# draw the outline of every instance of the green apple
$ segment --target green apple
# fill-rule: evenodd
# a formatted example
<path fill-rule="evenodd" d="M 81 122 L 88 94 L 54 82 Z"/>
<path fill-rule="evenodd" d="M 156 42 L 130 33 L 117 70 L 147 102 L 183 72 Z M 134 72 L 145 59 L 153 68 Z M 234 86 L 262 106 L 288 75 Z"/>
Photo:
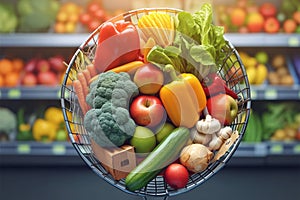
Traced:
<path fill-rule="evenodd" d="M 268 62 L 269 58 L 268 59 L 268 54 L 264 51 L 260 51 L 256 53 L 255 56 L 256 59 L 258 63 L 265 64 Z"/>
<path fill-rule="evenodd" d="M 175 126 L 172 124 L 167 122 L 165 123 L 160 127 L 156 133 L 156 139 L 159 144 L 164 138 L 165 138 L 174 130 Z"/>
<path fill-rule="evenodd" d="M 156 139 L 155 135 L 152 130 L 146 127 L 141 126 L 137 126 L 133 136 L 130 141 L 130 144 L 135 147 L 135 152 L 138 153 L 148 153 L 152 151 L 155 148 L 156 144 Z"/>

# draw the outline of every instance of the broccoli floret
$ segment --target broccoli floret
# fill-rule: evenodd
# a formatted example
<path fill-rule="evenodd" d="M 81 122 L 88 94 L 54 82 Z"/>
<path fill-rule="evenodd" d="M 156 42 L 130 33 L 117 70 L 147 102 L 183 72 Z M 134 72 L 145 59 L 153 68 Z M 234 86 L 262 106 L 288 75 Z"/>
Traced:
<path fill-rule="evenodd" d="M 6 136 L 6 138 L 8 138 L 16 131 L 17 127 L 17 118 L 15 114 L 9 109 L 8 108 L 0 107 L 0 119 L 1 117 L 0 126 L 0 139 L 2 136 Z"/>
<path fill-rule="evenodd" d="M 120 107 L 115 107 L 112 103 L 108 101 L 109 102 L 105 102 L 101 108 L 93 108 L 87 112 L 84 118 L 84 125 L 89 134 L 94 141 L 99 145 L 103 147 L 109 147 L 120 146 L 124 144 L 127 139 L 131 138 L 134 133 L 136 127 L 135 123 L 131 118 L 127 109 Z"/>
<path fill-rule="evenodd" d="M 134 82 L 130 78 L 129 74 L 124 72 L 119 73 L 111 72 L 100 73 L 96 80 L 90 85 L 90 91 L 86 98 L 87 103 L 94 108 L 101 108 L 104 103 L 108 101 L 112 101 L 112 104 L 116 107 L 120 107 L 127 108 L 131 99 L 138 94 L 138 88 Z"/>
<path fill-rule="evenodd" d="M 128 73 L 123 72 L 119 73 L 111 72 L 105 72 L 100 74 L 96 80 L 90 84 L 90 91 L 86 99 L 87 103 L 93 108 L 87 112 L 84 118 L 84 126 L 93 140 L 99 145 L 104 147 L 122 146 L 134 133 L 136 126 L 134 120 L 130 116 L 128 109 L 130 100 L 138 94 L 138 88 L 134 82 L 131 79 Z"/>

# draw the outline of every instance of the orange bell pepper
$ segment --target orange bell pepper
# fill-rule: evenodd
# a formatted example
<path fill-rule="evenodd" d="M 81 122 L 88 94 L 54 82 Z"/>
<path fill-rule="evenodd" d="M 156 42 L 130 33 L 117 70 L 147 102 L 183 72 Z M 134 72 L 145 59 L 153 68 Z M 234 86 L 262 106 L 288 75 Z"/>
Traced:
<path fill-rule="evenodd" d="M 206 96 L 203 89 L 201 84 L 197 77 L 190 73 L 184 73 L 177 76 L 173 67 L 169 72 L 173 81 L 163 86 L 160 91 L 160 97 L 163 104 L 170 119 L 174 125 L 178 127 L 183 126 L 189 128 L 193 127 L 200 118 L 200 114 L 206 106 Z"/>

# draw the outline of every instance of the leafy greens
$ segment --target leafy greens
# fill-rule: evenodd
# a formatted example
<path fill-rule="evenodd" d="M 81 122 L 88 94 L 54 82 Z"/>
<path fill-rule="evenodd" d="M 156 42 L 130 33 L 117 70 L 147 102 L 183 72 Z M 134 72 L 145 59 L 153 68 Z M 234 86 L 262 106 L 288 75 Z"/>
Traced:
<path fill-rule="evenodd" d="M 217 68 L 224 60 L 225 56 L 222 50 L 226 44 L 224 37 L 224 29 L 220 26 L 216 26 L 212 24 L 213 19 L 211 3 L 204 3 L 200 10 L 192 14 L 184 11 L 179 12 L 175 17 L 175 23 L 176 31 L 174 40 L 172 45 L 164 48 L 157 45 L 152 48 L 147 56 L 147 60 L 155 64 L 163 70 L 166 64 L 171 64 L 177 72 L 183 73 L 187 72 L 197 75 L 200 80 L 208 74 L 209 72 L 217 70 Z"/>

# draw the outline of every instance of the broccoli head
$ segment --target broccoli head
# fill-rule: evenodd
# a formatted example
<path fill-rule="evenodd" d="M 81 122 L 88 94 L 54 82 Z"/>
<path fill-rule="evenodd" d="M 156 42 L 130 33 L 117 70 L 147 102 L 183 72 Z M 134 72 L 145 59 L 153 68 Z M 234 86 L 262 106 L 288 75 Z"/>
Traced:
<path fill-rule="evenodd" d="M 101 108 L 93 108 L 88 111 L 84 117 L 84 126 L 93 140 L 99 145 L 103 147 L 111 147 L 120 146 L 124 144 L 127 139 L 131 138 L 135 131 L 135 127 L 136 127 L 135 123 L 131 118 L 128 110 L 122 107 L 116 107 L 109 101 L 104 103 Z"/>
<path fill-rule="evenodd" d="M 0 133 L 3 133 L 8 135 L 15 131 L 17 127 L 17 120 L 16 116 L 10 109 L 2 107 L 0 107 L 0 115 L 1 119 L 0 126 Z"/>
<path fill-rule="evenodd" d="M 86 98 L 87 103 L 94 108 L 101 108 L 107 101 L 111 101 L 115 107 L 119 107 L 128 108 L 130 100 L 138 94 L 138 88 L 134 82 L 130 78 L 129 74 L 125 72 L 117 73 L 109 71 L 107 72 L 101 73 L 95 81 L 91 83 L 90 87 L 90 91 Z"/>

